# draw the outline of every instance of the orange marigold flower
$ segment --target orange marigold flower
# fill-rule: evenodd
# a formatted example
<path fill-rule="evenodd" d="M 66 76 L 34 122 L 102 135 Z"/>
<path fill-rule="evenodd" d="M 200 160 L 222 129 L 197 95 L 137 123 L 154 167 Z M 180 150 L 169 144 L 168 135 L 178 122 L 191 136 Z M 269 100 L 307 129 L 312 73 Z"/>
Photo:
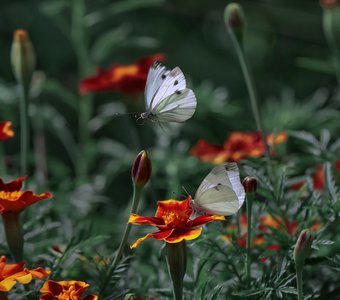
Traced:
<path fill-rule="evenodd" d="M 293 221 L 294 222 L 291 222 L 287 220 L 283 220 L 281 217 L 277 216 L 273 217 L 272 215 L 266 215 L 268 216 L 260 217 L 260 221 L 261 225 L 259 225 L 259 229 L 260 229 L 265 232 L 269 230 L 270 229 L 286 230 L 288 234 L 294 234 L 298 226 L 298 223 Z"/>
<path fill-rule="evenodd" d="M 8 139 L 8 138 L 12 138 L 14 135 L 15 134 L 12 128 L 12 122 L 8 121 L 3 121 L 5 122 L 0 122 L 0 141 Z"/>
<path fill-rule="evenodd" d="M 47 192 L 38 195 L 29 190 L 21 191 L 22 184 L 26 177 L 20 177 L 19 179 L 12 181 L 8 183 L 4 183 L 0 177 L 0 214 L 11 213 L 18 213 L 27 207 L 39 201 L 47 198 L 51 198 L 53 196 L 51 193 Z"/>
<path fill-rule="evenodd" d="M 27 284 L 31 282 L 33 278 L 43 279 L 49 275 L 50 271 L 45 270 L 42 268 L 37 268 L 33 270 L 30 270 L 24 267 L 25 263 L 21 262 L 16 264 L 10 264 L 6 263 L 6 257 L 1 255 L 0 260 L 0 292 L 9 292 L 14 286 L 17 282 L 23 284 Z"/>
<path fill-rule="evenodd" d="M 224 145 L 224 149 L 228 152 L 228 160 L 237 162 L 241 160 L 250 156 L 255 157 L 259 157 L 263 155 L 265 151 L 265 149 L 262 141 L 260 132 L 249 133 L 239 132 L 232 132 Z"/>
<path fill-rule="evenodd" d="M 174 200 L 173 199 L 157 202 L 158 207 L 156 212 L 155 217 L 147 217 L 131 214 L 128 222 L 137 225 L 149 225 L 157 227 L 159 231 L 154 233 L 150 233 L 139 239 L 129 247 L 133 248 L 137 247 L 140 243 L 146 239 L 151 237 L 158 240 L 163 240 L 168 243 L 178 243 L 184 240 L 192 240 L 198 237 L 202 233 L 202 228 L 195 228 L 212 221 L 225 220 L 224 216 L 210 215 L 206 215 L 191 219 L 189 218 L 193 215 L 193 210 L 190 203 L 191 197 L 189 196 L 188 198 L 182 201 Z"/>
<path fill-rule="evenodd" d="M 279 144 L 283 143 L 287 141 L 287 136 L 286 132 L 282 131 L 279 132 L 275 133 L 272 133 L 267 136 L 267 143 L 269 147 L 272 147 Z"/>
<path fill-rule="evenodd" d="M 221 146 L 210 144 L 204 140 L 199 140 L 196 145 L 192 148 L 190 152 L 192 155 L 197 157 L 203 161 L 218 164 L 227 161 L 228 157 L 227 153 L 226 152 L 222 146 Z"/>
<path fill-rule="evenodd" d="M 97 300 L 99 296 L 93 295 L 88 295 L 83 298 L 83 294 L 90 285 L 88 283 L 81 281 L 59 281 L 47 280 L 44 284 L 40 290 L 41 294 L 42 294 L 39 299 L 42 300 L 68 300 L 66 299 L 75 300 Z"/>
<path fill-rule="evenodd" d="M 154 61 L 164 61 L 166 58 L 164 54 L 155 54 L 151 56 L 140 58 L 136 63 L 129 65 L 121 65 L 117 64 L 106 70 L 104 69 L 98 69 L 97 74 L 84 79 L 80 82 L 79 89 L 81 94 L 86 94 L 91 92 L 110 91 L 116 91 L 128 94 L 139 93 L 144 91 L 148 72 L 150 67 Z"/>

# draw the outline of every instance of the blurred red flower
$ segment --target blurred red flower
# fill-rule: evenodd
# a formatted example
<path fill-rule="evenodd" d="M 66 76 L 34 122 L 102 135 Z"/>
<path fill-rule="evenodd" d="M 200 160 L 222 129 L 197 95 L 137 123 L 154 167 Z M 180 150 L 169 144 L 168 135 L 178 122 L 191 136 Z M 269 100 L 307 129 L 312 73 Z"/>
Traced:
<path fill-rule="evenodd" d="M 130 215 L 129 223 L 140 225 L 149 225 L 157 227 L 160 231 L 153 233 L 149 233 L 135 242 L 129 247 L 133 248 L 137 247 L 140 243 L 146 239 L 151 237 L 158 240 L 163 240 L 168 243 L 178 243 L 184 240 L 191 240 L 197 238 L 202 233 L 202 228 L 195 228 L 210 222 L 220 220 L 225 220 L 224 216 L 210 215 L 206 215 L 191 219 L 190 218 L 194 211 L 193 210 L 190 203 L 191 197 L 189 196 L 188 198 L 182 201 L 174 200 L 172 199 L 164 201 L 158 201 L 157 204 L 158 207 L 156 212 L 155 217 L 146 217 L 133 214 Z"/>
<path fill-rule="evenodd" d="M 81 281 L 59 281 L 48 280 L 44 284 L 40 290 L 42 294 L 39 299 L 42 300 L 59 300 L 63 299 L 82 300 L 97 300 L 99 296 L 93 295 L 88 295 L 83 298 L 83 294 L 90 285 L 88 283 Z"/>
<path fill-rule="evenodd" d="M 51 198 L 53 196 L 51 193 L 47 192 L 38 195 L 33 192 L 29 190 L 21 191 L 22 185 L 26 177 L 21 177 L 16 180 L 12 181 L 8 183 L 4 183 L 0 177 L 0 214 L 13 213 L 18 213 L 27 207 L 39 201 L 47 198 Z"/>
<path fill-rule="evenodd" d="M 7 260 L 5 256 L 0 256 L 0 292 L 9 292 L 14 286 L 17 282 L 23 284 L 27 284 L 31 282 L 33 278 L 42 279 L 50 274 L 50 271 L 45 270 L 41 268 L 37 268 L 33 270 L 30 270 L 24 267 L 25 263 L 21 262 L 14 264 L 9 264 L 5 261 Z"/>
<path fill-rule="evenodd" d="M 260 132 L 232 132 L 225 142 L 223 146 L 221 146 L 210 144 L 204 140 L 199 140 L 197 144 L 191 149 L 190 153 L 203 161 L 218 164 L 227 161 L 233 161 L 237 162 L 248 157 L 260 157 L 265 153 L 265 149 Z M 273 149 L 275 145 L 283 143 L 287 140 L 287 136 L 285 132 L 279 132 L 276 134 L 271 134 L 267 136 L 267 143 L 271 150 Z"/>
<path fill-rule="evenodd" d="M 339 5 L 340 5 L 340 0 L 320 0 L 320 3 L 322 7 L 327 8 L 333 8 Z"/>
<path fill-rule="evenodd" d="M 8 139 L 8 138 L 12 138 L 14 135 L 15 134 L 12 128 L 12 122 L 8 121 L 3 121 L 5 122 L 0 122 L 0 141 Z"/>
<path fill-rule="evenodd" d="M 151 56 L 139 58 L 136 63 L 129 65 L 122 65 L 116 64 L 108 69 L 98 69 L 96 75 L 85 78 L 80 83 L 79 88 L 80 94 L 87 94 L 92 92 L 109 91 L 115 91 L 127 94 L 139 93 L 144 91 L 145 86 L 148 73 L 150 67 L 154 61 L 164 61 L 167 57 L 163 54 L 155 54 Z"/>

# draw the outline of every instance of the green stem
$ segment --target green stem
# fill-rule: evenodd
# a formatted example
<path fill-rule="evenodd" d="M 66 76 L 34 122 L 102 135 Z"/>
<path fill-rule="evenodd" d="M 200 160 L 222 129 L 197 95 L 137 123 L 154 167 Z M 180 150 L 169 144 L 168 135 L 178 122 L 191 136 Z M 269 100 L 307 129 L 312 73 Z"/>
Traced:
<path fill-rule="evenodd" d="M 184 239 L 182 242 L 176 243 L 166 243 L 166 256 L 169 273 L 172 281 L 173 287 L 173 294 L 175 300 L 183 300 L 183 279 L 185 275 L 187 263 L 186 254 L 186 244 Z"/>
<path fill-rule="evenodd" d="M 247 282 L 248 287 L 249 287 L 251 275 L 251 253 L 252 233 L 252 205 L 253 201 L 254 193 L 247 193 L 246 205 L 247 217 L 247 232 L 246 251 L 245 272 L 246 284 Z"/>
<path fill-rule="evenodd" d="M 303 268 L 298 268 L 297 267 L 296 272 L 297 288 L 298 296 L 298 300 L 303 300 Z"/>
<path fill-rule="evenodd" d="M 20 148 L 21 146 L 20 153 L 20 159 L 21 169 L 20 171 L 22 176 L 28 175 L 28 160 L 29 138 L 29 128 L 28 105 L 28 94 L 29 86 L 27 86 L 23 83 L 19 83 L 21 91 L 20 96 Z"/>
<path fill-rule="evenodd" d="M 86 8 L 84 0 L 73 0 L 72 7 L 72 16 L 71 37 L 74 50 L 76 54 L 78 66 L 79 79 L 82 79 L 90 73 L 92 69 L 86 43 L 86 31 L 84 25 L 84 17 Z M 93 112 L 93 95 L 87 95 L 85 96 L 79 96 L 78 109 L 79 126 L 78 133 L 78 137 L 80 145 L 80 150 L 78 154 L 78 158 L 76 170 L 78 177 L 83 178 L 87 176 L 89 167 L 88 162 L 89 145 L 91 136 L 88 124 Z"/>
<path fill-rule="evenodd" d="M 19 262 L 23 260 L 23 249 L 24 243 L 22 226 L 20 220 L 20 214 L 18 213 L 6 213 L 2 215 L 7 242 L 8 246 L 13 257 L 16 262 Z"/>
<path fill-rule="evenodd" d="M 245 53 L 240 44 L 234 32 L 230 31 L 230 36 L 236 52 L 242 71 L 244 77 L 248 92 L 252 110 L 256 125 L 258 131 L 260 131 L 262 135 L 262 140 L 265 148 L 265 152 L 268 162 L 270 159 L 269 150 L 267 145 L 265 131 L 264 133 L 263 128 L 259 110 L 258 99 L 254 81 L 249 65 L 247 61 Z"/>
<path fill-rule="evenodd" d="M 108 284 L 112 276 L 114 271 L 118 264 L 120 260 L 124 250 L 130 233 L 131 227 L 132 224 L 128 223 L 127 223 L 121 240 L 117 251 L 113 261 L 111 265 L 109 267 L 107 275 L 100 291 L 99 299 L 103 297 Z M 133 198 L 132 202 L 131 213 L 135 214 L 136 213 L 138 208 L 139 202 L 143 188 L 133 184 L 134 189 L 133 192 Z"/>
<path fill-rule="evenodd" d="M 3 177 L 6 173 L 6 166 L 5 161 L 4 148 L 2 144 L 0 144 L 0 177 Z M 0 299 L 1 300 L 1 297 Z"/>
<path fill-rule="evenodd" d="M 8 300 L 8 295 L 7 297 L 8 293 L 6 292 L 1 292 L 0 290 L 0 300 Z"/>

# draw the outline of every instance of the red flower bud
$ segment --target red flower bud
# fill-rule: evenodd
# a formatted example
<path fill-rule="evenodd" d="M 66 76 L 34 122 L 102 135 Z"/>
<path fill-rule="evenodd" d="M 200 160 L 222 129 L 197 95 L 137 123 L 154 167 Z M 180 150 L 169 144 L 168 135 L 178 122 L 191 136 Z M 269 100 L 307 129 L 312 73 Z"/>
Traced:
<path fill-rule="evenodd" d="M 246 20 L 245 15 L 242 8 L 239 4 L 235 3 L 231 3 L 226 6 L 225 10 L 224 17 L 225 24 L 230 35 L 235 35 L 235 36 L 239 43 L 242 43 L 243 37 L 243 33 L 245 29 L 246 25 Z"/>
<path fill-rule="evenodd" d="M 244 188 L 246 193 L 252 193 L 256 192 L 257 188 L 257 180 L 254 178 L 248 176 L 243 179 L 242 184 Z"/>
<path fill-rule="evenodd" d="M 143 187 L 148 181 L 151 175 L 152 167 L 151 162 L 146 151 L 142 150 L 136 157 L 132 168 L 132 174 L 131 172 L 133 182 L 137 185 Z"/>
<path fill-rule="evenodd" d="M 305 260 L 310 254 L 312 244 L 313 240 L 313 237 L 310 230 L 306 229 L 302 231 L 301 232 L 296 243 L 294 250 L 294 258 L 296 266 L 296 268 L 302 268 L 304 264 Z"/>

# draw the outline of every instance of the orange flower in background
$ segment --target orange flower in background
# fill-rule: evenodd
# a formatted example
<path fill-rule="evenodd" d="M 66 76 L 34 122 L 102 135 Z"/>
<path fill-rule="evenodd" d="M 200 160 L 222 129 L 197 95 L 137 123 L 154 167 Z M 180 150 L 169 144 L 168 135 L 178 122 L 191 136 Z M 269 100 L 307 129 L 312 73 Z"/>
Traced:
<path fill-rule="evenodd" d="M 43 279 L 49 275 L 50 271 L 45 270 L 42 268 L 37 268 L 33 270 L 30 270 L 24 267 L 25 263 L 21 262 L 16 264 L 10 264 L 6 263 L 6 257 L 1 255 L 0 260 L 0 292 L 9 292 L 13 288 L 16 283 L 27 284 L 31 282 L 33 278 Z"/>
<path fill-rule="evenodd" d="M 224 162 L 228 159 L 228 156 L 223 147 L 221 146 L 210 144 L 204 140 L 199 140 L 194 148 L 191 149 L 191 155 L 195 156 L 206 162 L 211 162 L 217 164 Z"/>
<path fill-rule="evenodd" d="M 286 231 L 289 235 L 295 235 L 298 227 L 298 223 L 294 221 L 291 222 L 287 220 L 285 220 L 278 216 L 267 215 L 259 218 L 260 223 L 257 228 L 260 232 L 252 239 L 252 247 L 259 246 L 264 246 L 266 250 L 271 251 L 276 251 L 281 249 L 281 245 L 277 244 L 268 244 L 267 237 L 270 235 L 274 237 L 276 232 L 273 229 Z M 229 243 L 234 239 L 240 247 L 244 248 L 246 247 L 247 231 L 247 217 L 244 213 L 240 217 L 240 234 L 241 235 L 237 236 L 237 226 L 233 224 L 228 225 L 226 228 L 226 234 L 222 235 L 221 239 Z M 318 231 L 321 225 L 315 221 L 310 227 L 313 232 Z"/>
<path fill-rule="evenodd" d="M 12 128 L 12 122 L 8 121 L 4 121 L 6 122 L 0 122 L 0 141 L 5 140 L 9 138 L 12 138 L 14 135 L 15 134 Z"/>
<path fill-rule="evenodd" d="M 281 132 L 273 133 L 272 133 L 268 135 L 266 140 L 269 147 L 271 148 L 275 146 L 276 145 L 283 143 L 287 141 L 287 133 L 283 131 L 279 131 Z"/>
<path fill-rule="evenodd" d="M 232 132 L 224 145 L 224 149 L 228 154 L 228 160 L 237 162 L 245 158 L 250 156 L 255 157 L 259 157 L 263 155 L 265 150 L 261 137 L 261 133 L 259 132 L 250 133 L 238 132 Z"/>
<path fill-rule="evenodd" d="M 99 296 L 93 295 L 88 295 L 83 298 L 83 294 L 90 285 L 88 283 L 81 281 L 59 281 L 48 280 L 44 284 L 40 290 L 41 294 L 42 294 L 39 299 L 42 300 L 97 300 Z"/>
<path fill-rule="evenodd" d="M 221 146 L 210 144 L 204 140 L 199 140 L 197 144 L 191 149 L 190 153 L 194 156 L 198 157 L 200 160 L 217 164 L 228 161 L 232 161 L 237 162 L 248 157 L 259 157 L 265 154 L 265 149 L 260 132 L 253 132 L 249 133 L 245 132 L 232 132 L 225 142 L 223 146 Z M 271 134 L 267 136 L 267 142 L 269 147 L 272 148 L 276 145 L 284 142 L 287 140 L 287 136 L 285 132 L 281 131 L 276 134 Z"/>
<path fill-rule="evenodd" d="M 167 57 L 163 54 L 155 54 L 151 56 L 140 58 L 136 63 L 129 65 L 121 65 L 117 64 L 106 70 L 104 69 L 98 69 L 97 74 L 84 79 L 80 82 L 79 89 L 81 94 L 85 94 L 93 92 L 108 91 L 115 91 L 128 94 L 139 93 L 144 91 L 148 72 L 151 65 L 156 61 L 164 61 Z"/>
<path fill-rule="evenodd" d="M 157 227 L 160 231 L 153 233 L 149 233 L 135 242 L 129 247 L 133 248 L 137 247 L 140 243 L 146 239 L 151 237 L 157 240 L 162 240 L 168 243 L 178 243 L 184 240 L 192 240 L 200 236 L 203 228 L 195 228 L 212 221 L 225 220 L 224 216 L 208 215 L 200 216 L 191 220 L 190 218 L 194 212 L 190 203 L 191 199 L 190 195 L 188 198 L 182 201 L 174 200 L 173 199 L 157 202 L 158 207 L 156 212 L 155 217 L 147 217 L 131 214 L 128 222 L 137 225 L 149 225 Z"/>
<path fill-rule="evenodd" d="M 13 213 L 18 213 L 27 207 L 39 201 L 47 198 L 51 198 L 53 196 L 51 193 L 47 192 L 38 195 L 29 190 L 21 191 L 22 185 L 26 177 L 20 177 L 19 179 L 12 181 L 8 183 L 4 183 L 0 177 L 0 214 Z"/>

